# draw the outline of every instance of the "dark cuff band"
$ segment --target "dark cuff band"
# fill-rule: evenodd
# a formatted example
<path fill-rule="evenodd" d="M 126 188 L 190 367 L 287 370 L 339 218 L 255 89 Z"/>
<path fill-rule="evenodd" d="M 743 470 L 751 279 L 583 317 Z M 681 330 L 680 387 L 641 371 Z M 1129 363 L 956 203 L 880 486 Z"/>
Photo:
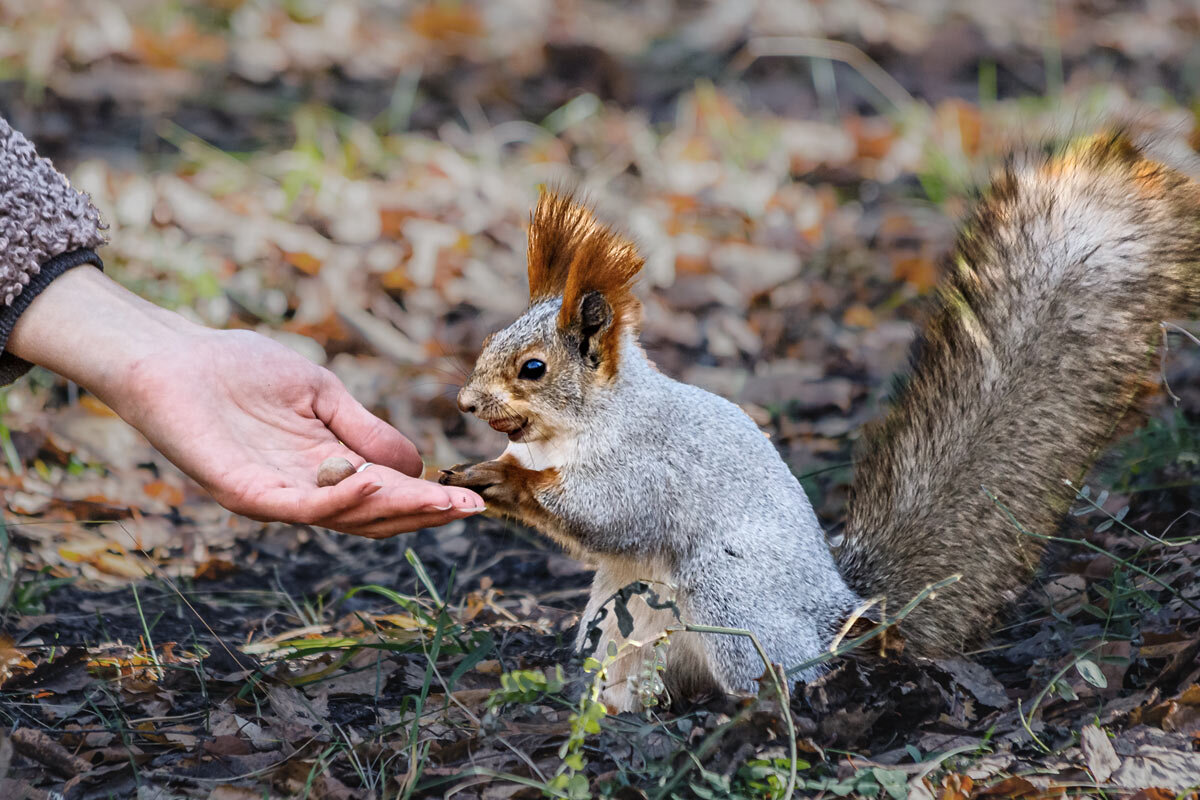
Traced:
<path fill-rule="evenodd" d="M 80 249 L 54 257 L 42 265 L 41 269 L 14 299 L 11 305 L 0 307 L 0 352 L 6 347 L 8 339 L 19 317 L 39 294 L 56 278 L 65 272 L 80 265 L 91 264 L 103 270 L 103 261 L 91 249 Z M 6 385 L 17 379 L 31 368 L 31 364 L 7 352 L 1 352 L 0 357 L 0 385 Z"/>

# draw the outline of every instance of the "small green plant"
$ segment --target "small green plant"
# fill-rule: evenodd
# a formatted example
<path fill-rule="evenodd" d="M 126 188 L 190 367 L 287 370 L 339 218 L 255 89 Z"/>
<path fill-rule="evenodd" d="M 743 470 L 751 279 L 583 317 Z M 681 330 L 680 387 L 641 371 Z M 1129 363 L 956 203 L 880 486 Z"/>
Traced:
<path fill-rule="evenodd" d="M 584 660 L 583 671 L 593 677 L 581 696 L 576 709 L 569 718 L 570 735 L 560 748 L 559 753 L 562 763 L 548 785 L 551 790 L 565 795 L 572 800 L 586 800 L 592 796 L 587 776 L 583 772 L 587 762 L 584 756 L 584 744 L 588 735 L 600 733 L 602 720 L 607 716 L 607 709 L 599 699 L 601 689 L 607 677 L 607 669 L 618 658 L 619 650 L 616 644 L 610 640 L 603 661 L 590 657 Z"/>
<path fill-rule="evenodd" d="M 50 568 L 46 567 L 33 574 L 27 579 L 17 583 L 9 599 L 8 608 L 19 615 L 31 615 L 42 614 L 46 612 L 45 601 L 53 591 L 73 583 L 75 578 L 51 578 L 48 574 Z"/>
<path fill-rule="evenodd" d="M 670 697 L 663 679 L 670 642 L 669 632 L 665 632 L 655 643 L 649 657 L 645 659 L 640 670 L 631 679 L 631 689 L 638 698 L 642 707 L 648 709 L 659 706 L 670 706 Z"/>
<path fill-rule="evenodd" d="M 875 797 L 903 800 L 908 797 L 907 775 L 901 770 L 890 770 L 879 767 L 866 767 L 843 779 L 832 777 L 804 780 L 803 788 L 830 793 L 836 796 Z"/>
<path fill-rule="evenodd" d="M 515 670 L 501 674 L 501 687 L 493 691 L 486 701 L 487 712 L 494 714 L 505 705 L 514 704 L 530 704 L 547 696 L 560 694 L 566 685 L 566 680 L 561 666 L 556 664 L 553 675 L 548 676 L 541 670 Z"/>
<path fill-rule="evenodd" d="M 777 800 L 785 795 L 791 767 L 790 759 L 778 757 L 770 759 L 750 759 L 738 769 L 736 785 L 742 795 L 757 800 Z M 798 760 L 795 767 L 799 770 L 808 770 L 811 766 L 810 762 Z M 704 797 L 704 793 L 696 792 Z"/>
<path fill-rule="evenodd" d="M 1184 478 L 1181 482 L 1169 479 L 1172 484 L 1191 485 L 1195 483 L 1196 468 L 1200 465 L 1200 427 L 1190 422 L 1182 411 L 1177 410 L 1165 419 L 1152 418 L 1143 426 L 1117 444 L 1114 458 L 1108 466 L 1100 469 L 1097 475 L 1099 481 L 1112 486 L 1118 493 L 1129 494 L 1161 488 L 1164 475 L 1192 475 L 1191 479 Z"/>

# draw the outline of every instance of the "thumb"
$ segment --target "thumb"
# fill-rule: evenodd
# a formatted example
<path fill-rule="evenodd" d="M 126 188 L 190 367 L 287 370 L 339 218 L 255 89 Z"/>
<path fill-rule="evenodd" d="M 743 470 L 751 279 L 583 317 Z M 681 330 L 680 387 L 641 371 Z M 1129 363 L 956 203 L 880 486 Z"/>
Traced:
<path fill-rule="evenodd" d="M 417 478 L 422 473 L 423 465 L 415 446 L 397 430 L 370 412 L 353 397 L 337 377 L 326 370 L 314 403 L 314 411 L 336 437 L 350 449 L 368 461 L 389 467 Z"/>

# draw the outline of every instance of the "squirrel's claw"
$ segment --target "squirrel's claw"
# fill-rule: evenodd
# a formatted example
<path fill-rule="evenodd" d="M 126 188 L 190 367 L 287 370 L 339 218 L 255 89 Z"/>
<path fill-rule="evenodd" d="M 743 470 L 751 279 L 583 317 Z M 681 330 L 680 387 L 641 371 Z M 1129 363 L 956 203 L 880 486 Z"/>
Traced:
<path fill-rule="evenodd" d="M 501 482 L 503 476 L 494 468 L 496 462 L 485 462 L 481 464 L 460 464 L 440 471 L 438 483 L 442 485 L 471 489 L 480 492 Z"/>

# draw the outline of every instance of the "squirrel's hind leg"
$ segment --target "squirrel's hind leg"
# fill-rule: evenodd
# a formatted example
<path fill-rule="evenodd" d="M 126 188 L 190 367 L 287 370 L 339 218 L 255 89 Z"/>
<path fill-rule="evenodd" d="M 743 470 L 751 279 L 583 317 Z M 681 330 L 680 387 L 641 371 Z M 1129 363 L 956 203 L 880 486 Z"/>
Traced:
<path fill-rule="evenodd" d="M 665 682 L 666 696 L 656 695 L 660 703 L 727 689 L 716 680 L 701 635 L 679 630 L 679 620 L 670 606 L 677 598 L 666 571 L 647 564 L 601 563 L 598 568 L 588 604 L 581 618 L 576 641 L 578 650 L 606 664 L 606 672 L 600 698 L 612 712 L 640 711 L 655 694 L 652 685 L 656 677 Z M 650 589 L 643 593 L 634 593 L 622 601 L 614 596 L 635 581 L 645 581 Z M 627 636 L 621 633 L 621 618 L 633 624 Z M 611 662 L 608 658 L 610 643 L 616 647 L 617 655 Z M 615 607 L 618 602 L 624 605 L 620 614 Z M 656 663 L 656 659 L 664 656 L 666 663 Z"/>

